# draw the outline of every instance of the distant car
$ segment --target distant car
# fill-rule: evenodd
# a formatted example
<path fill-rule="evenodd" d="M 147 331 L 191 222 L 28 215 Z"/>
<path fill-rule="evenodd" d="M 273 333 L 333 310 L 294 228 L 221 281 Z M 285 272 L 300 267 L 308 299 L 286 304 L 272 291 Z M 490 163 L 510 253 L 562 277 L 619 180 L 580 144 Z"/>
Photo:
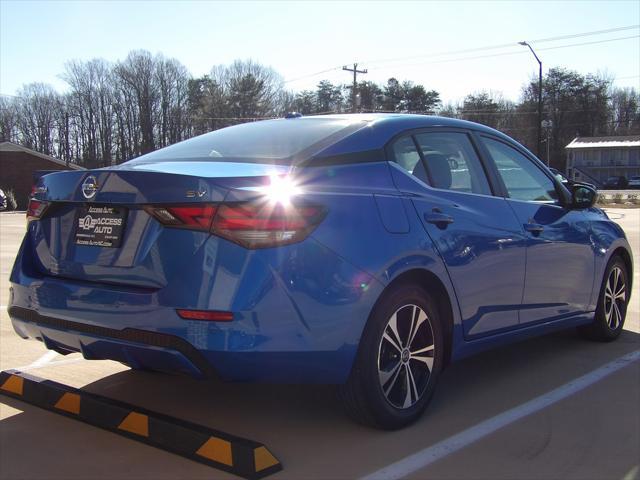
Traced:
<path fill-rule="evenodd" d="M 63 353 L 79 351 L 88 359 L 114 359 L 137 368 L 219 377 L 233 381 L 337 384 L 347 412 L 360 422 L 391 430 L 415 422 L 430 401 L 441 372 L 448 363 L 501 344 L 576 326 L 591 339 L 613 341 L 622 332 L 633 278 L 631 249 L 621 228 L 594 204 L 598 192 L 584 184 L 561 185 L 544 164 L 508 136 L 479 124 L 440 117 L 380 114 L 321 116 L 271 120 L 228 127 L 161 149 L 117 166 L 87 171 L 65 171 L 41 177 L 29 206 L 27 232 L 10 277 L 9 315 L 19 336 L 38 339 L 48 348 Z"/>
<path fill-rule="evenodd" d="M 7 205 L 8 205 L 7 201 L 7 197 L 2 189 L 0 189 L 0 211 L 3 211 L 7 209 Z"/>
<path fill-rule="evenodd" d="M 628 184 L 628 188 L 639 189 L 640 189 L 640 175 L 635 175 L 630 178 Z"/>
<path fill-rule="evenodd" d="M 603 185 L 603 189 L 623 189 L 628 187 L 628 182 L 625 176 L 612 176 L 607 178 Z"/>
<path fill-rule="evenodd" d="M 549 169 L 553 174 L 563 185 L 567 186 L 571 184 L 572 182 L 562 173 L 558 170 L 550 167 Z"/>

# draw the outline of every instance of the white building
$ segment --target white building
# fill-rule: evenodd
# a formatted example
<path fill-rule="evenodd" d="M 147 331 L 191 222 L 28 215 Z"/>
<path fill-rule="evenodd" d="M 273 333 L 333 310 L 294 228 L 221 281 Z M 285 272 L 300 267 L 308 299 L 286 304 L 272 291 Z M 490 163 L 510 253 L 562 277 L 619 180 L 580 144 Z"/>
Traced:
<path fill-rule="evenodd" d="M 568 179 L 591 183 L 599 186 L 610 176 L 625 176 L 628 180 L 631 176 L 640 175 L 640 135 L 632 135 L 630 136 L 591 137 L 578 137 L 565 147 L 567 151 L 567 163 L 566 172 Z"/>

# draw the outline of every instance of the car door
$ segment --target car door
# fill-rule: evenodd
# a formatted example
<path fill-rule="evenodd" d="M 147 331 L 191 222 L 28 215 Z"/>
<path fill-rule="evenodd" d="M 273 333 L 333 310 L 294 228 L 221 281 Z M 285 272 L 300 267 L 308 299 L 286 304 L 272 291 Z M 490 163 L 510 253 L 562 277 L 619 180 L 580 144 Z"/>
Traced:
<path fill-rule="evenodd" d="M 503 198 L 495 196 L 469 133 L 464 131 L 446 131 L 439 128 L 408 134 L 398 139 L 388 148 L 388 153 L 396 162 L 392 172 L 396 186 L 410 198 L 425 229 L 443 259 L 455 290 L 462 317 L 465 337 L 475 338 L 518 326 L 518 313 L 522 297 L 525 274 L 525 239 L 516 217 Z"/>
<path fill-rule="evenodd" d="M 504 185 L 507 202 L 515 213 L 527 237 L 527 254 L 525 287 L 520 316 L 520 325 L 560 318 L 587 311 L 593 287 L 595 258 L 590 235 L 590 227 L 585 211 L 566 208 L 561 200 L 562 191 L 540 163 L 516 147 L 500 139 L 483 135 L 481 140 L 498 173 L 499 179 Z"/>

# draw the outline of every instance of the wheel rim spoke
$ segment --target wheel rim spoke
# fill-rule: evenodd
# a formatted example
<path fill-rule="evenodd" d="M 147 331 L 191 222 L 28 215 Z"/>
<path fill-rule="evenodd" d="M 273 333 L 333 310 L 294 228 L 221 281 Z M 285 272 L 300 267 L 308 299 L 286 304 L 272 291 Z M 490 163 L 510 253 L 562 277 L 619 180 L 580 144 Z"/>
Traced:
<path fill-rule="evenodd" d="M 419 350 L 411 352 L 411 360 L 413 360 L 424 363 L 427 367 L 430 373 L 432 369 L 434 360 L 433 356 L 425 355 L 434 352 L 434 345 L 430 345 Z"/>
<path fill-rule="evenodd" d="M 399 360 L 398 360 L 396 364 L 389 370 L 388 371 L 380 369 L 379 370 L 379 375 L 380 383 L 383 387 L 388 383 L 389 379 L 395 375 L 403 363 Z"/>
<path fill-rule="evenodd" d="M 407 408 L 417 401 L 418 395 L 417 389 L 413 375 L 413 374 L 408 364 L 405 364 L 404 368 L 405 372 L 406 392 L 403 408 Z"/>
<path fill-rule="evenodd" d="M 433 367 L 434 359 L 433 357 L 425 356 L 423 356 L 425 357 L 412 355 L 411 360 L 414 360 L 425 364 L 429 372 L 432 371 Z"/>
<path fill-rule="evenodd" d="M 607 284 L 605 292 L 605 297 L 610 298 L 612 298 L 614 294 L 613 293 L 611 289 L 610 282 L 607 282 Z"/>
<path fill-rule="evenodd" d="M 384 339 L 400 353 L 402 350 L 402 349 L 392 337 L 385 331 L 383 338 Z"/>
<path fill-rule="evenodd" d="M 422 324 L 427 318 L 426 314 L 423 310 L 418 308 L 419 307 L 414 306 L 414 309 L 412 317 L 412 322 L 410 334 L 408 342 L 405 346 L 408 348 L 410 348 L 415 338 L 417 332 Z"/>
<path fill-rule="evenodd" d="M 620 322 L 621 317 L 621 313 L 618 306 L 616 302 L 614 302 L 613 305 L 613 322 L 614 322 L 612 326 L 613 329 L 617 328 Z"/>
<path fill-rule="evenodd" d="M 410 351 L 412 357 L 418 356 L 421 354 L 430 352 L 434 350 L 434 344 L 427 346 L 418 350 L 412 351 Z"/>
<path fill-rule="evenodd" d="M 391 318 L 388 323 L 388 328 L 391 332 L 393 337 L 396 342 L 396 344 L 400 350 L 401 350 L 403 346 L 400 335 L 398 331 L 397 322 L 397 311 Z"/>
<path fill-rule="evenodd" d="M 402 362 L 398 361 L 398 363 L 393 370 L 393 374 L 390 375 L 384 383 L 382 383 L 385 395 L 388 396 L 393 388 L 396 384 L 400 375 L 401 370 Z M 386 390 L 383 386 L 388 383 Z M 389 381 L 389 377 L 392 379 Z"/>

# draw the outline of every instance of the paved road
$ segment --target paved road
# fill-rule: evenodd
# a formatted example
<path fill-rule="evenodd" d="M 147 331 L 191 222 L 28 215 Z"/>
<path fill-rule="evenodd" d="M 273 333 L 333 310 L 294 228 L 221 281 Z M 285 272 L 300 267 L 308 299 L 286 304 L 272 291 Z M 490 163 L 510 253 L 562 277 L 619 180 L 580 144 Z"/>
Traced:
<path fill-rule="evenodd" d="M 4 306 L 0 315 L 0 369 L 30 366 L 34 374 L 266 443 L 286 468 L 272 478 L 291 479 L 357 478 L 374 473 L 417 452 L 422 452 L 411 469 L 404 463 L 395 466 L 412 478 L 447 479 L 610 478 L 630 480 L 640 478 L 640 361 L 632 362 L 593 384 L 593 372 L 628 353 L 640 351 L 640 209 L 609 210 L 610 216 L 624 226 L 635 254 L 634 292 L 624 333 L 615 344 L 590 343 L 567 331 L 495 350 L 457 363 L 446 370 L 428 412 L 417 424 L 398 432 L 381 432 L 354 425 L 342 413 L 330 386 L 268 386 L 201 382 L 186 378 L 134 371 L 110 361 L 85 361 L 76 354 L 65 357 L 47 353 L 41 343 L 20 340 L 12 331 Z M 5 397 L 0 397 L 0 478 L 108 478 L 112 479 L 235 478 L 216 470 Z M 8 213 L 0 214 L 0 305 L 7 304 L 8 274 L 25 227 L 22 215 Z M 462 448 L 424 467 L 426 458 L 436 459 L 456 445 Z"/>

